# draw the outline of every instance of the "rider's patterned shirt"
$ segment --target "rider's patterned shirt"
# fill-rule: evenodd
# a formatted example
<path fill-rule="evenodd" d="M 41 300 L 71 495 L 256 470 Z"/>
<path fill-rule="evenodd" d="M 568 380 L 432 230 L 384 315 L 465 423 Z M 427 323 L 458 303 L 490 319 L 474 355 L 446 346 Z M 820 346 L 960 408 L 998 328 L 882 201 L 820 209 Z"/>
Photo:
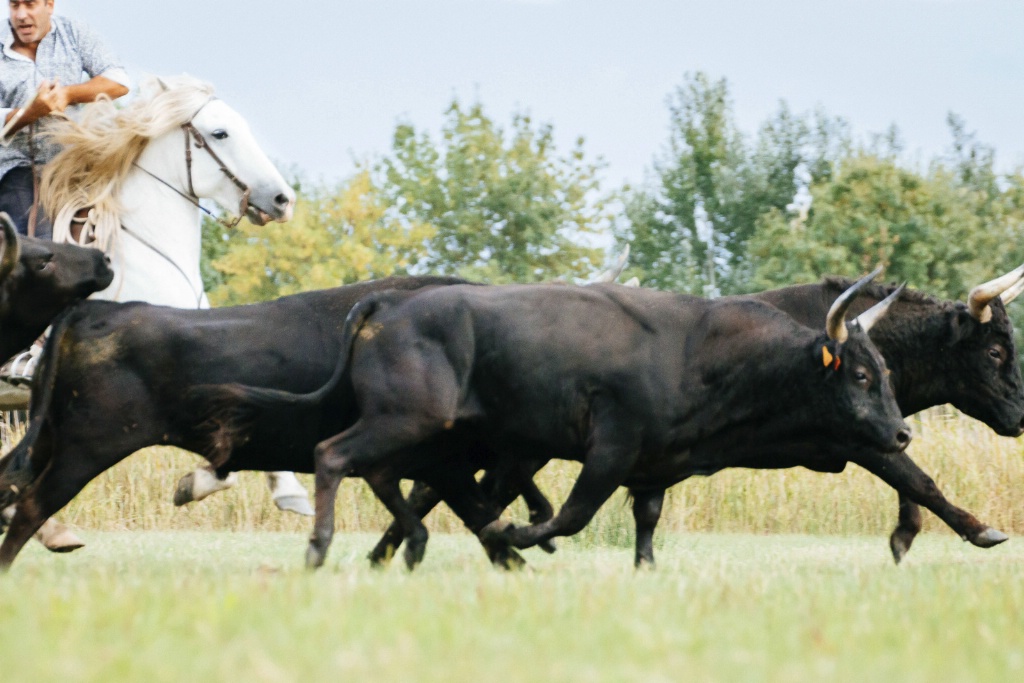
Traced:
<path fill-rule="evenodd" d="M 0 57 L 0 122 L 4 121 L 11 110 L 29 104 L 42 81 L 57 79 L 62 85 L 78 84 L 97 76 L 103 76 L 130 88 L 129 77 L 121 62 L 108 51 L 93 31 L 83 24 L 54 14 L 51 18 L 51 29 L 38 46 L 35 61 L 12 50 L 14 35 L 9 23 L 5 21 L 0 29 L 1 52 Z M 17 131 L 5 142 L 10 146 L 0 146 L 0 178 L 16 166 L 29 166 L 34 159 L 39 165 L 48 161 L 59 151 L 52 145 L 43 145 L 32 130 L 40 125 L 41 121 Z"/>

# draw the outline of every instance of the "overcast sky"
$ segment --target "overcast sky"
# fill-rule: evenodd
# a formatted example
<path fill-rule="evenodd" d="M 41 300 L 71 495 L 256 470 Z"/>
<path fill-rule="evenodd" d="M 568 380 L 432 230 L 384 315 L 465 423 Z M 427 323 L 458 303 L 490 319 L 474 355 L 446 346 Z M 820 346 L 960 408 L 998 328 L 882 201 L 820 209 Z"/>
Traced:
<path fill-rule="evenodd" d="M 738 124 L 749 134 L 785 99 L 798 112 L 819 106 L 850 121 L 856 133 L 864 135 L 898 124 L 909 149 L 926 159 L 948 147 L 946 113 L 958 112 L 982 141 L 995 146 L 1001 169 L 1024 163 L 1024 3 L 1019 0 L 621 0 L 146 0 L 56 0 L 56 11 L 88 22 L 123 59 L 132 75 L 189 73 L 214 83 L 219 94 L 250 121 L 265 149 L 278 161 L 294 164 L 315 178 L 340 179 L 352 171 L 352 158 L 386 153 L 395 124 L 402 119 L 437 132 L 450 99 L 480 99 L 489 115 L 507 128 L 513 112 L 526 111 L 537 121 L 552 123 L 563 152 L 577 136 L 584 136 L 588 155 L 605 158 L 607 185 L 639 180 L 667 139 L 666 97 L 689 71 L 703 70 L 730 83 Z"/>

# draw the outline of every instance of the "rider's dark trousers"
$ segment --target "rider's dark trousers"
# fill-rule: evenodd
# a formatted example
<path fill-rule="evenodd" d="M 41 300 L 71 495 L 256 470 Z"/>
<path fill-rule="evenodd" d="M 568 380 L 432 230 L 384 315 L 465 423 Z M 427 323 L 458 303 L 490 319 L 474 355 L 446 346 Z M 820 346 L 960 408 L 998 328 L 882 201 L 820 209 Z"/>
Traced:
<path fill-rule="evenodd" d="M 0 211 L 6 211 L 14 222 L 18 232 L 23 235 L 27 234 L 29 214 L 33 201 L 33 186 L 32 169 L 26 165 L 9 170 L 0 180 Z M 52 231 L 51 225 L 40 206 L 35 231 L 35 237 L 51 239 Z"/>

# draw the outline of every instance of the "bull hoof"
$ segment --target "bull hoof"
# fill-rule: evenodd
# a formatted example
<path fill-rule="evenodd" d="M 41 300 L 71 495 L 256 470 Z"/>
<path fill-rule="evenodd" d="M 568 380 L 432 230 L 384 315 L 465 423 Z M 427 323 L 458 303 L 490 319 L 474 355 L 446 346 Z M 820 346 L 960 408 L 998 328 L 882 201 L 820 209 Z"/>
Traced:
<path fill-rule="evenodd" d="M 989 548 L 1007 541 L 1009 537 L 1004 533 L 993 528 L 989 527 L 975 536 L 970 540 L 973 545 L 983 548 Z"/>
<path fill-rule="evenodd" d="M 300 495 L 289 495 L 279 497 L 274 499 L 275 505 L 282 511 L 292 512 L 304 516 L 312 517 L 315 516 L 315 512 L 307 497 Z"/>
<path fill-rule="evenodd" d="M 68 553 L 84 547 L 85 543 L 70 530 L 66 529 L 46 539 L 43 543 L 47 550 L 56 553 Z"/>
<path fill-rule="evenodd" d="M 195 472 L 190 472 L 180 479 L 174 494 L 173 503 L 176 506 L 182 506 L 194 501 L 193 493 L 195 477 Z"/>
<path fill-rule="evenodd" d="M 894 561 L 898 566 L 909 550 L 916 535 L 917 534 L 905 534 L 898 529 L 892 533 L 890 540 L 890 547 Z"/>
<path fill-rule="evenodd" d="M 499 543 L 508 544 L 508 534 L 516 528 L 510 521 L 500 518 L 483 527 L 479 533 L 479 538 L 486 543 Z"/>
<path fill-rule="evenodd" d="M 426 539 L 407 539 L 404 554 L 404 558 L 406 566 L 409 571 L 413 571 L 422 561 L 425 554 L 426 544 Z"/>
<path fill-rule="evenodd" d="M 375 569 L 383 569 L 389 566 L 397 551 L 397 547 L 390 543 L 383 543 L 373 549 L 366 558 L 370 561 L 371 567 Z"/>
<path fill-rule="evenodd" d="M 653 557 L 638 557 L 635 561 L 635 568 L 638 572 L 643 571 L 654 571 L 656 568 L 656 564 Z"/>
<path fill-rule="evenodd" d="M 492 565 L 502 570 L 511 571 L 519 570 L 525 567 L 527 564 L 526 560 L 517 552 L 511 548 L 505 548 L 494 554 L 491 559 Z"/>
<path fill-rule="evenodd" d="M 308 570 L 315 570 L 320 568 L 324 563 L 326 556 L 326 552 L 320 549 L 311 543 L 306 550 L 305 565 Z"/>
<path fill-rule="evenodd" d="M 539 547 L 545 552 L 549 554 L 554 554 L 557 550 L 557 546 L 553 539 L 548 539 L 538 543 L 538 547 Z"/>

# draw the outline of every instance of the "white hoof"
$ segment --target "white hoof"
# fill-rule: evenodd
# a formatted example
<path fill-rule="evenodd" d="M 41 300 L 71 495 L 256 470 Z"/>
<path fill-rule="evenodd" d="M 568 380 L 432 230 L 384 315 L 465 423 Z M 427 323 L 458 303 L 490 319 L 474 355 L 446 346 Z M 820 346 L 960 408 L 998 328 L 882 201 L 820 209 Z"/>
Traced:
<path fill-rule="evenodd" d="M 315 512 L 306 495 L 295 496 L 294 495 L 275 497 L 274 502 L 280 511 L 292 512 L 304 516 L 315 516 Z"/>
<path fill-rule="evenodd" d="M 36 537 L 49 551 L 57 553 L 66 553 L 82 548 L 86 544 L 67 527 L 53 519 L 48 519 L 36 533 Z"/>

